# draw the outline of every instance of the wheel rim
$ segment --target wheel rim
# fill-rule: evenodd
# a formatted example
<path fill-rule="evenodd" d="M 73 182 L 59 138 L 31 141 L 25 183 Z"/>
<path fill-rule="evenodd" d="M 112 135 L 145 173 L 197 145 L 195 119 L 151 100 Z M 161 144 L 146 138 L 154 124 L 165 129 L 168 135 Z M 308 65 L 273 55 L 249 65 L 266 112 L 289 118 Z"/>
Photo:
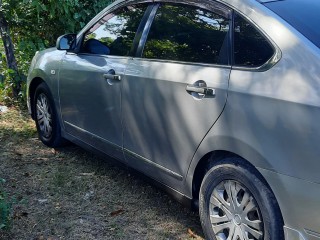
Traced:
<path fill-rule="evenodd" d="M 210 214 L 210 220 L 214 234 L 218 240 L 262 240 L 264 236 L 263 223 L 259 208 L 253 196 L 247 188 L 237 181 L 229 180 L 223 181 L 215 187 L 210 198 L 209 210 Z"/>
<path fill-rule="evenodd" d="M 44 93 L 40 93 L 37 99 L 37 107 L 36 105 L 37 112 L 36 110 L 37 116 L 37 122 L 39 126 L 41 134 L 44 138 L 50 138 L 52 134 L 52 111 L 47 97 Z"/>

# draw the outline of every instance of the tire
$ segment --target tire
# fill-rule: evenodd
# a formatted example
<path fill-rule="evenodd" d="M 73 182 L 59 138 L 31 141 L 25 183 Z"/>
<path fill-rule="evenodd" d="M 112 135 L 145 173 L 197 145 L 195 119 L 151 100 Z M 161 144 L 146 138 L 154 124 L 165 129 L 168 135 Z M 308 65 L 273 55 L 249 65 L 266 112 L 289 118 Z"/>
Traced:
<path fill-rule="evenodd" d="M 65 140 L 61 136 L 61 129 L 57 113 L 53 99 L 52 95 L 48 87 L 45 83 L 41 83 L 36 89 L 35 92 L 33 104 L 33 110 L 35 114 L 35 120 L 36 126 L 40 140 L 47 146 L 52 148 L 59 147 L 65 144 Z"/>
<path fill-rule="evenodd" d="M 283 222 L 280 210 L 274 195 L 256 169 L 240 158 L 227 158 L 209 167 L 201 185 L 199 197 L 199 209 L 201 222 L 206 240 L 244 240 L 249 239 L 258 240 L 284 240 Z"/>

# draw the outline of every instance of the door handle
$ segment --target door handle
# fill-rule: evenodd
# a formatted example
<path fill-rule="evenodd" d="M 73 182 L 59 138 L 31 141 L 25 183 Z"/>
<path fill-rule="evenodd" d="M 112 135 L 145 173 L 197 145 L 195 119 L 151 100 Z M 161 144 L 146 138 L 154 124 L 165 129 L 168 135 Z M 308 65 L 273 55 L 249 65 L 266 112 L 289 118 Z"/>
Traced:
<path fill-rule="evenodd" d="M 119 75 L 113 74 L 111 73 L 107 73 L 103 75 L 104 78 L 108 80 L 119 81 L 121 81 L 121 76 Z"/>
<path fill-rule="evenodd" d="M 108 84 L 111 86 L 115 84 L 117 82 L 121 81 L 121 77 L 120 75 L 116 75 L 115 71 L 114 69 L 110 69 L 107 73 L 103 74 L 104 79 L 106 79 Z"/>
<path fill-rule="evenodd" d="M 116 73 L 114 69 L 110 69 L 107 73 L 103 74 L 103 76 L 107 81 L 108 79 L 108 83 L 110 81 L 121 81 L 121 77 L 120 75 L 116 75 Z"/>
<path fill-rule="evenodd" d="M 190 93 L 194 93 L 206 95 L 204 96 L 208 97 L 215 97 L 216 94 L 215 89 L 210 88 L 206 87 L 190 86 L 189 84 L 186 88 L 186 91 Z"/>

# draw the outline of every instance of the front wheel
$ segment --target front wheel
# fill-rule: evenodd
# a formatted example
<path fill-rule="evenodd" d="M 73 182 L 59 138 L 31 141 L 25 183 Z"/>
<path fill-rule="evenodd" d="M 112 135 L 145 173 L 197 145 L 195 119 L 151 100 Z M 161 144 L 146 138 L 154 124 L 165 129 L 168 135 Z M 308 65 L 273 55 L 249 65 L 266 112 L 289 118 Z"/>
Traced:
<path fill-rule="evenodd" d="M 221 240 L 283 240 L 284 238 L 282 217 L 275 197 L 255 168 L 250 165 L 245 163 L 242 159 L 235 158 L 231 158 L 220 162 L 210 167 L 205 176 L 201 186 L 199 199 L 200 215 L 202 225 L 206 239 Z"/>
<path fill-rule="evenodd" d="M 36 89 L 33 104 L 34 102 L 33 110 L 35 113 L 35 119 L 36 125 L 40 140 L 49 147 L 57 147 L 61 146 L 64 142 L 64 140 L 61 136 L 61 130 L 58 117 L 52 96 L 48 87 L 45 83 L 41 83 Z"/>

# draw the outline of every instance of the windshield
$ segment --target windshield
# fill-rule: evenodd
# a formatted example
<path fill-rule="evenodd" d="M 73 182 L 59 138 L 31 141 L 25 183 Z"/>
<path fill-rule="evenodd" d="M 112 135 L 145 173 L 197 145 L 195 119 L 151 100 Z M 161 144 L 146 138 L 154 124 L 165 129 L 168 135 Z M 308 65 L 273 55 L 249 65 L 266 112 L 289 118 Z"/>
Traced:
<path fill-rule="evenodd" d="M 280 16 L 316 45 L 319 49 L 320 47 L 320 0 L 284 0 L 282 1 L 278 1 L 266 3 L 264 5 Z"/>

